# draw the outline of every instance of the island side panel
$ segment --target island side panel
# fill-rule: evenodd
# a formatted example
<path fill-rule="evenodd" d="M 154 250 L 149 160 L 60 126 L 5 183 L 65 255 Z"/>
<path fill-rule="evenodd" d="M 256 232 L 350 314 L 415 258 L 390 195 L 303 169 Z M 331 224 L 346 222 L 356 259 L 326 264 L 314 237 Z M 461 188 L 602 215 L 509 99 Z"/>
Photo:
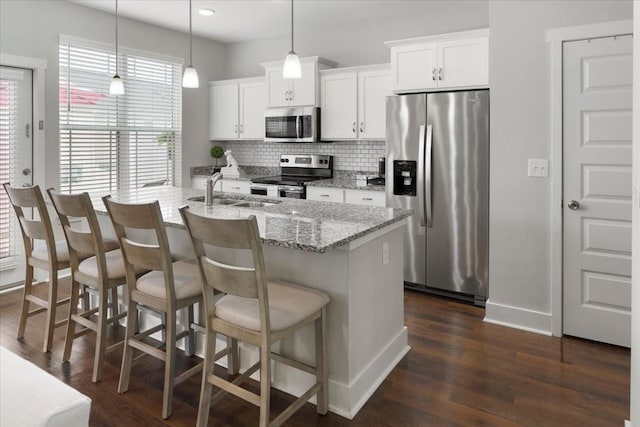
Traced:
<path fill-rule="evenodd" d="M 403 241 L 404 227 L 393 226 L 388 228 L 390 231 L 349 251 L 349 349 L 349 378 L 352 415 L 355 415 L 404 355 L 409 351 L 407 331 L 404 322 Z"/>

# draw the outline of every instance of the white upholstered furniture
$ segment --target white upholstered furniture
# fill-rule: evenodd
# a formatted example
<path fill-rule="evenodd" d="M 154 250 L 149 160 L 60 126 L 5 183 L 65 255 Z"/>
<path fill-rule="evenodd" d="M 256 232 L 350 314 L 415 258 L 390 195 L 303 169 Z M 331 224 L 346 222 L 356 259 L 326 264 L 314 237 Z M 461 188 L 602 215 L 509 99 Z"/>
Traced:
<path fill-rule="evenodd" d="M 0 346 L 0 425 L 8 427 L 16 426 L 25 427 L 88 427 L 91 405 L 91 399 L 24 359 Z"/>

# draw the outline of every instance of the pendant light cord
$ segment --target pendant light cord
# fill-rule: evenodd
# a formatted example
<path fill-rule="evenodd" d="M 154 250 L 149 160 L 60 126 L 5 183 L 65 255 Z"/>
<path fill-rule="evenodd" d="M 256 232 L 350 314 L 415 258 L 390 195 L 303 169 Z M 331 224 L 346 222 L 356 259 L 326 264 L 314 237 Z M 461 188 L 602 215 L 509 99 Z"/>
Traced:
<path fill-rule="evenodd" d="M 116 45 L 115 47 L 116 59 L 115 57 L 116 65 L 115 63 L 116 73 L 114 74 L 118 75 L 118 0 L 115 0 L 115 21 L 116 19 L 115 26 L 115 41 Z"/>
<path fill-rule="evenodd" d="M 294 4 L 294 0 L 291 0 L 291 52 L 294 52 Z"/>
<path fill-rule="evenodd" d="M 192 66 L 192 0 L 189 0 L 189 37 L 190 51 L 190 55 L 189 66 Z"/>

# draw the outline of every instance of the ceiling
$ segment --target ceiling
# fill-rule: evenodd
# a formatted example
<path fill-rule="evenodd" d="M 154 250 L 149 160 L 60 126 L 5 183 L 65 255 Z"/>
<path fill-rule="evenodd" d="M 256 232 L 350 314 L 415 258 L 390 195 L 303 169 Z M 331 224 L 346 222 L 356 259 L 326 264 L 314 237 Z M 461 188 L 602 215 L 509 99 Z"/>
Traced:
<path fill-rule="evenodd" d="M 193 31 L 195 35 L 226 43 L 231 43 L 249 40 L 287 35 L 290 30 L 290 0 L 193 0 Z M 297 0 L 294 4 L 295 30 L 311 31 L 346 25 L 357 22 L 383 20 L 391 16 L 395 18 L 403 15 L 428 11 L 429 3 L 443 3 L 423 0 Z M 118 7 L 121 16 L 184 32 L 188 32 L 188 0 L 119 0 Z M 68 0 L 74 3 L 112 13 L 115 11 L 115 0 Z M 201 16 L 197 11 L 202 8 L 210 8 L 217 12 L 211 17 Z"/>

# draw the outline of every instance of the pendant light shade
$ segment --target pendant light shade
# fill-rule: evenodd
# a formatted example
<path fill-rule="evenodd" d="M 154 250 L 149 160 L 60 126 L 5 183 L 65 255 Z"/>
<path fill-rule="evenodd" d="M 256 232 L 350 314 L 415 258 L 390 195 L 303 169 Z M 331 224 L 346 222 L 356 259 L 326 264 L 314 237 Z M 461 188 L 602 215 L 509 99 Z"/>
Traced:
<path fill-rule="evenodd" d="M 185 88 L 199 88 L 199 81 L 196 69 L 192 64 L 192 2 L 193 1 L 189 0 L 189 60 L 189 65 L 185 69 L 183 76 L 183 80 L 182 85 Z"/>
<path fill-rule="evenodd" d="M 283 78 L 292 79 L 297 79 L 301 78 L 301 66 L 300 61 L 298 56 L 294 50 L 294 21 L 293 4 L 293 0 L 291 0 L 291 49 L 285 60 L 283 68 Z"/>
<path fill-rule="evenodd" d="M 120 95 L 124 94 L 124 87 L 123 82 L 119 75 L 116 74 L 112 79 L 110 85 L 109 93 L 112 95 Z"/>
<path fill-rule="evenodd" d="M 124 94 L 124 87 L 123 82 L 118 73 L 118 0 L 115 0 L 115 49 L 116 71 L 111 81 L 109 91 L 109 95 L 120 95 Z"/>
<path fill-rule="evenodd" d="M 297 54 L 292 50 L 287 56 L 284 63 L 283 70 L 283 78 L 292 79 L 297 79 L 301 78 L 301 66 L 299 58 Z"/>
<path fill-rule="evenodd" d="M 183 76 L 183 80 L 182 85 L 186 88 L 199 88 L 199 80 L 196 69 L 192 65 L 188 65 L 190 66 L 186 67 Z"/>

